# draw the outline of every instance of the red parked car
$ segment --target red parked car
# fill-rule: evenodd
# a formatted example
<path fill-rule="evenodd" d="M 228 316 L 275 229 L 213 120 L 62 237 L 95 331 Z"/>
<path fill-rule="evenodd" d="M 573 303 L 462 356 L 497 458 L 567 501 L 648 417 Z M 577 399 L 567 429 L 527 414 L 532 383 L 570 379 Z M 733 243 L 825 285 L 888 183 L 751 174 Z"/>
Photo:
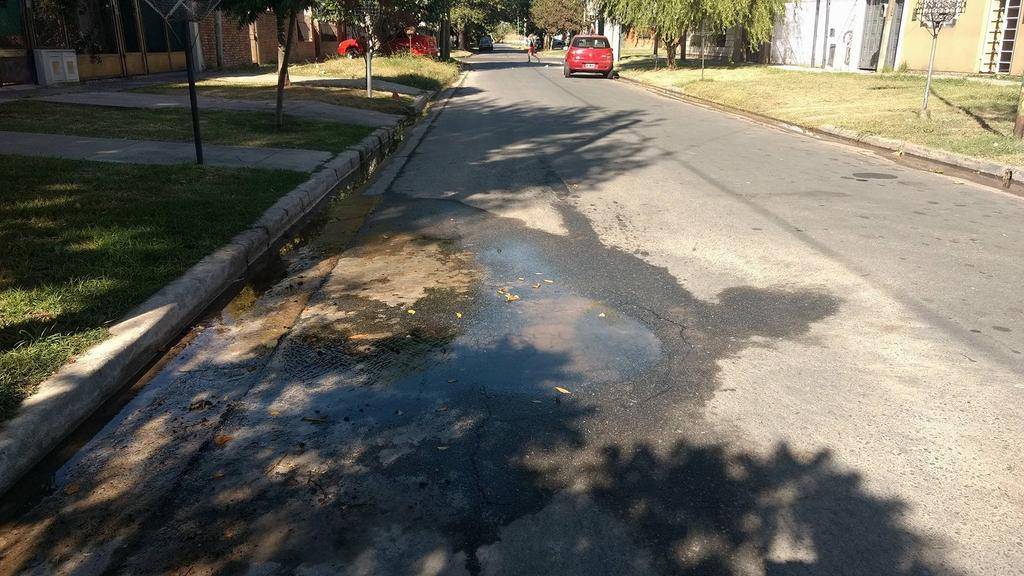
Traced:
<path fill-rule="evenodd" d="M 586 72 L 599 73 L 606 78 L 612 73 L 614 56 L 610 43 L 606 37 L 595 35 L 579 35 L 572 38 L 569 49 L 566 54 L 562 72 L 566 78 L 577 72 Z"/>
<path fill-rule="evenodd" d="M 365 53 L 365 38 L 351 38 L 339 42 L 337 49 L 337 54 L 351 59 L 362 57 Z"/>
<path fill-rule="evenodd" d="M 439 51 L 436 39 L 433 35 L 416 34 L 412 36 L 411 51 L 412 55 L 435 57 L 439 56 Z M 401 54 L 410 52 L 410 38 L 406 35 L 394 37 L 385 46 L 387 52 L 393 54 Z"/>

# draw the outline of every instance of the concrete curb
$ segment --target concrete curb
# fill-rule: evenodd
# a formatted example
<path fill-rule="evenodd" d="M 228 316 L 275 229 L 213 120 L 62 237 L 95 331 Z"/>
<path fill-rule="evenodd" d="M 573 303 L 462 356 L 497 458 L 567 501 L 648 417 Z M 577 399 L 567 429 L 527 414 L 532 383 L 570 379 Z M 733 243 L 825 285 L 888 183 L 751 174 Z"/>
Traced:
<path fill-rule="evenodd" d="M 0 496 L 41 460 L 108 398 L 120 389 L 144 368 L 230 287 L 242 278 L 337 187 L 357 182 L 371 173 L 400 137 L 401 127 L 385 127 L 376 130 L 350 150 L 342 153 L 325 164 L 305 182 L 277 201 L 248 229 L 234 237 L 229 243 L 206 257 L 125 316 L 124 320 L 111 327 L 109 337 L 86 351 L 41 384 L 39 391 L 25 400 L 15 416 L 0 426 Z"/>
<path fill-rule="evenodd" d="M 981 184 L 994 185 L 997 180 L 1003 189 L 1008 189 L 1015 184 L 1019 186 L 1024 183 L 1024 166 L 1007 165 L 934 149 L 904 141 L 862 134 L 855 131 L 831 126 L 823 126 L 819 128 L 806 127 L 794 124 L 757 113 L 685 94 L 678 91 L 657 86 L 637 80 L 620 76 L 620 80 L 665 97 L 685 102 L 706 108 L 738 115 L 762 124 L 812 136 L 822 136 L 866 148 L 891 152 L 901 157 L 907 156 L 930 163 L 936 163 L 983 177 Z"/>

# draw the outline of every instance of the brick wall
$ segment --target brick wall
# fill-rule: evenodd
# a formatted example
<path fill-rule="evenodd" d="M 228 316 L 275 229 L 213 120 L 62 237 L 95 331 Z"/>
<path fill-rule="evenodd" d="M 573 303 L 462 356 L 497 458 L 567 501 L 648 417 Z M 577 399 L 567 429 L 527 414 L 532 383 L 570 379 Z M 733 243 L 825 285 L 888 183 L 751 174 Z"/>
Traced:
<path fill-rule="evenodd" d="M 223 67 L 228 68 L 251 65 L 255 62 L 255 56 L 252 52 L 250 25 L 240 25 L 235 17 L 224 14 L 222 18 L 223 53 Z M 216 58 L 215 17 L 213 13 L 199 23 L 199 37 L 202 48 L 204 62 L 207 69 L 215 69 L 217 63 Z"/>
<path fill-rule="evenodd" d="M 223 66 L 227 68 L 254 64 L 267 65 L 277 64 L 276 20 L 273 14 L 268 12 L 260 15 L 253 25 L 238 26 L 237 20 L 225 14 L 222 18 L 222 28 L 224 57 Z M 307 13 L 297 19 L 290 60 L 293 64 L 314 60 L 316 53 L 312 35 L 312 20 Z M 200 22 L 200 38 L 206 69 L 216 69 L 216 46 L 214 16 L 212 14 Z M 322 57 L 329 57 L 333 55 L 337 45 L 337 41 L 322 41 Z"/>

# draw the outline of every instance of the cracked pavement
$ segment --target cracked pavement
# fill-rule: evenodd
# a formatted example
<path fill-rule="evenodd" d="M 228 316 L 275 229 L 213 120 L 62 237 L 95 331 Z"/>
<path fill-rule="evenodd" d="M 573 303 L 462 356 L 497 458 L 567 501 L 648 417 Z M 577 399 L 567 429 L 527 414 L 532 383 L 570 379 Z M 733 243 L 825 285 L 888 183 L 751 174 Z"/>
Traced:
<path fill-rule="evenodd" d="M 1000 192 L 899 166 L 873 154 L 768 128 L 604 80 L 560 77 L 560 68 L 524 63 L 519 52 L 474 57 L 470 73 L 383 197 L 343 197 L 328 210 L 316 232 L 284 253 L 282 274 L 270 286 L 247 290 L 182 349 L 127 406 L 55 474 L 53 491 L 2 528 L 0 574 L 465 574 L 926 575 L 1021 574 L 1024 563 L 1024 484 L 1021 480 L 1024 316 L 1020 295 L 1023 202 Z"/>

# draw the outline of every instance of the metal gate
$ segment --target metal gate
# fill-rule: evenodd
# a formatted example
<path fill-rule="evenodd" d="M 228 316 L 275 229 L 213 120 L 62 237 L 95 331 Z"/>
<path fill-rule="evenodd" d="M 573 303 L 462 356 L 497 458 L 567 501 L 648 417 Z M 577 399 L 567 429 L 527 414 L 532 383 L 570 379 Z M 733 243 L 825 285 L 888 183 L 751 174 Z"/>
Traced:
<path fill-rule="evenodd" d="M 884 25 L 886 3 L 881 0 L 867 0 L 866 6 L 862 40 L 860 50 L 859 68 L 873 70 L 877 69 Z"/>

